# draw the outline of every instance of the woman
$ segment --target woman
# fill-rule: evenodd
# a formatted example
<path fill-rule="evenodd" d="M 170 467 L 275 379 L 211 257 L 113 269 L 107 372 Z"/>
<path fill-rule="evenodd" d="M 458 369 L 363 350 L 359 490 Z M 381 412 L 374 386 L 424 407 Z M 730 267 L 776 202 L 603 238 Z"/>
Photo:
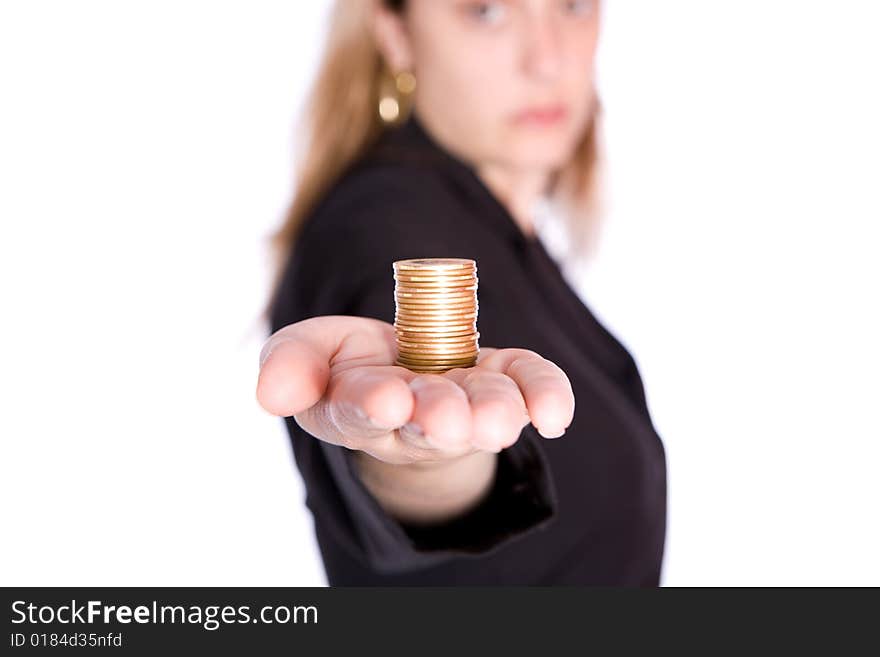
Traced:
<path fill-rule="evenodd" d="M 599 23 L 599 2 L 550 0 L 344 0 L 335 7 L 327 52 L 310 109 L 310 141 L 294 204 L 276 240 L 285 258 L 270 311 L 273 334 L 263 349 L 257 395 L 265 410 L 286 418 L 330 585 L 569 584 L 655 586 L 659 583 L 665 532 L 666 487 L 664 450 L 650 420 L 639 373 L 627 350 L 601 325 L 566 282 L 535 231 L 535 203 L 546 196 L 566 209 L 575 236 L 589 234 L 599 105 L 593 89 L 593 63 Z M 478 263 L 480 353 L 477 366 L 421 375 L 395 365 L 393 261 L 421 257 L 471 258 Z"/>

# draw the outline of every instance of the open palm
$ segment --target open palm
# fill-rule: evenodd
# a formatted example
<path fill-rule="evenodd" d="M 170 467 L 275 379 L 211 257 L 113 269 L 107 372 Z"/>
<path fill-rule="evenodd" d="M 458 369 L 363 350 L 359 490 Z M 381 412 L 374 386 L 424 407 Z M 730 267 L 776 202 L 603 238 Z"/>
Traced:
<path fill-rule="evenodd" d="M 572 421 L 575 401 L 569 379 L 557 365 L 529 349 L 481 347 L 476 366 L 439 373 L 419 373 L 395 364 L 397 353 L 394 326 L 378 319 L 336 315 L 309 318 L 282 328 L 268 339 L 261 353 L 256 399 L 270 414 L 292 417 L 305 431 L 319 439 L 367 453 L 386 463 L 409 463 L 454 458 L 479 450 L 496 452 L 516 442 L 523 428 L 531 422 L 544 437 L 558 437 Z"/>

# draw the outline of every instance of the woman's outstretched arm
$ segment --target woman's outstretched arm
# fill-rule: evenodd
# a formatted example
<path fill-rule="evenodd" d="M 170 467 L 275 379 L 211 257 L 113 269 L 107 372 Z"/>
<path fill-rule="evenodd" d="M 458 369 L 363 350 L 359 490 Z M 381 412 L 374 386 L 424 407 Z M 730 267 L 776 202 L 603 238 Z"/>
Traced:
<path fill-rule="evenodd" d="M 396 365 L 395 327 L 377 319 L 336 315 L 313 317 L 282 328 L 271 336 L 262 350 L 256 397 L 264 408 L 275 415 L 294 418 L 298 425 L 315 438 L 353 450 L 360 478 L 384 509 L 401 520 L 415 524 L 441 522 L 462 514 L 479 502 L 491 488 L 499 452 L 517 441 L 524 426 L 532 423 L 546 438 L 561 435 L 572 420 L 575 405 L 570 383 L 560 368 L 531 350 L 482 348 L 476 366 L 434 374 L 417 373 Z"/>

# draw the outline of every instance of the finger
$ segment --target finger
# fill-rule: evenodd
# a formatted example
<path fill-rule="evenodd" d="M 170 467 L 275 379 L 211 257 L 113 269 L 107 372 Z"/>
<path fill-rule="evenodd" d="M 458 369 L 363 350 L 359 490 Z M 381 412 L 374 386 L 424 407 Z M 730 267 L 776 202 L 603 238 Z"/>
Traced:
<path fill-rule="evenodd" d="M 294 415 L 314 405 L 322 396 L 327 386 L 331 371 L 352 363 L 363 364 L 391 364 L 396 352 L 393 327 L 379 320 L 338 315 L 314 317 L 287 326 L 274 333 L 263 346 L 260 357 L 260 369 L 256 392 L 257 400 L 267 412 L 284 417 Z"/>
<path fill-rule="evenodd" d="M 503 373 L 515 381 L 522 393 L 532 422 L 541 435 L 547 438 L 560 437 L 572 422 L 575 404 L 574 394 L 568 377 L 556 364 L 533 351 L 525 349 L 499 349 L 485 357 L 480 363 L 480 367 Z"/>
<path fill-rule="evenodd" d="M 441 449 L 458 449 L 468 444 L 471 434 L 471 410 L 467 394 L 456 382 L 438 374 L 421 374 L 412 378 L 408 383 L 415 396 L 415 407 L 412 418 L 405 429 L 407 433 L 414 434 L 431 446 Z"/>
<path fill-rule="evenodd" d="M 472 428 L 471 441 L 474 446 L 488 451 L 497 452 L 513 444 L 518 438 L 523 427 L 529 423 L 525 402 L 518 386 L 511 378 L 502 373 L 477 367 L 465 369 L 461 368 L 448 371 L 445 375 L 460 385 L 467 394 L 471 408 Z"/>
<path fill-rule="evenodd" d="M 422 450 L 425 452 L 438 453 L 441 451 L 427 440 L 422 427 L 412 422 L 408 422 L 397 430 L 397 434 L 401 443 L 418 450 Z"/>
<path fill-rule="evenodd" d="M 315 406 L 315 414 L 320 417 L 328 417 L 340 435 L 340 442 L 358 447 L 358 440 L 366 440 L 388 434 L 408 422 L 412 415 L 415 404 L 414 394 L 407 383 L 412 374 L 404 368 L 393 366 L 363 366 L 349 369 L 333 376 L 324 399 Z"/>

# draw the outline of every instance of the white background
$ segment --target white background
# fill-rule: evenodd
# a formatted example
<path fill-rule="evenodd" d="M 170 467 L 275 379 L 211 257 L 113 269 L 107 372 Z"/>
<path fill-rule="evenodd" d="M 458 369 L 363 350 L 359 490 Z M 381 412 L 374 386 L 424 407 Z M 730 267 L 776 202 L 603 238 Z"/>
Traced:
<path fill-rule="evenodd" d="M 0 6 L 0 261 L 3 315 L 0 348 L 0 523 L 0 582 L 8 585 L 321 585 L 325 580 L 282 420 L 264 415 L 254 400 L 257 355 L 266 330 L 257 318 L 269 286 L 266 237 L 279 221 L 291 193 L 295 119 L 319 55 L 328 2 L 50 2 L 6 0 Z M 598 70 L 606 117 L 609 210 L 598 258 L 585 269 L 568 269 L 573 283 L 637 359 L 669 461 L 669 528 L 662 583 L 669 585 L 880 584 L 878 318 L 880 187 L 877 4 L 861 0 L 712 2 L 607 0 Z"/>

